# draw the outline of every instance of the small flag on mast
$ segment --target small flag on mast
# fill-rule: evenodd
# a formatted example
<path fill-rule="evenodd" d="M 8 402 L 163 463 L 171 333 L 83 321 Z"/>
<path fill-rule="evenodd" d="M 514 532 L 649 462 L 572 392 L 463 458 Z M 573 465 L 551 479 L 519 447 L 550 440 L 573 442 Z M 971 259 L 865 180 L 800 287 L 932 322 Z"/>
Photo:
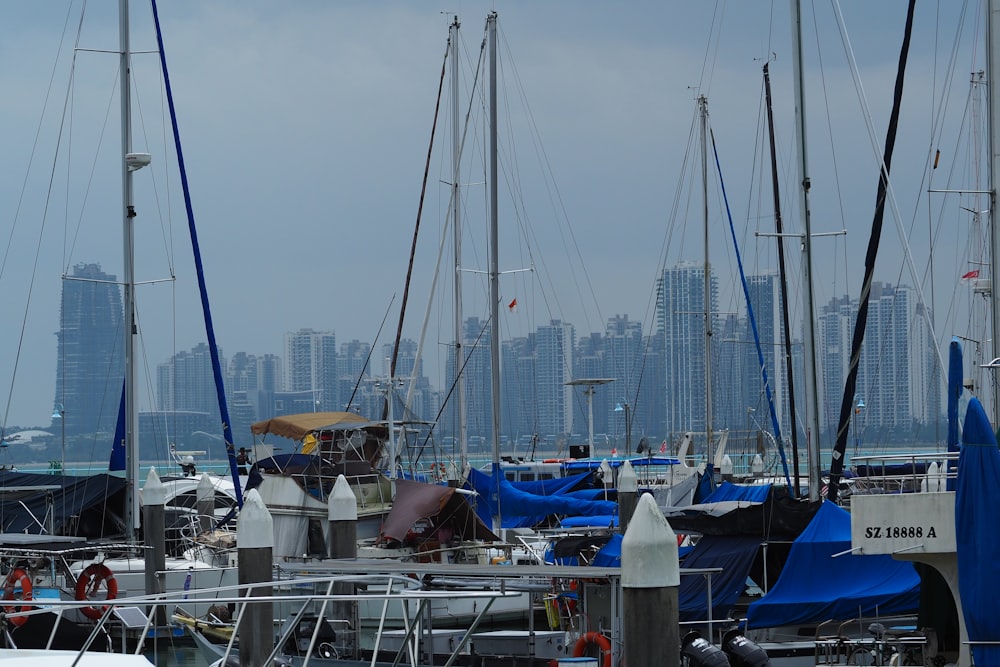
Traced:
<path fill-rule="evenodd" d="M 979 274 L 979 270 L 977 268 L 976 270 L 972 270 L 962 275 L 961 278 L 963 280 L 968 280 L 978 278 Z"/>
<path fill-rule="evenodd" d="M 508 308 L 510 312 L 515 312 L 517 307 L 517 301 L 515 297 L 508 305 Z"/>

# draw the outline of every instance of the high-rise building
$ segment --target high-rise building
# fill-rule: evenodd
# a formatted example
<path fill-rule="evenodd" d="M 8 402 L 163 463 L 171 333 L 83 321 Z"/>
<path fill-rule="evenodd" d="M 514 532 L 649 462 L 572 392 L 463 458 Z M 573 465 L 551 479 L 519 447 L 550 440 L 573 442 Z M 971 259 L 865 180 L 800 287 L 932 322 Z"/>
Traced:
<path fill-rule="evenodd" d="M 566 384 L 572 379 L 573 355 L 575 344 L 575 331 L 573 325 L 553 319 L 548 325 L 538 327 L 535 336 L 535 376 L 537 384 L 538 400 L 537 410 L 540 433 L 547 438 L 569 435 L 573 424 L 573 400 L 572 387 Z"/>
<path fill-rule="evenodd" d="M 177 353 L 167 362 L 157 366 L 157 407 L 159 411 L 170 412 L 204 412 L 218 419 L 220 414 L 209 346 L 204 343 L 200 343 L 190 350 Z M 225 368 L 226 364 L 219 349 L 221 363 Z"/>
<path fill-rule="evenodd" d="M 340 402 L 337 388 L 338 368 L 335 332 L 317 332 L 309 328 L 284 334 L 284 382 L 283 391 L 288 392 L 310 392 L 314 409 L 325 411 L 339 409 Z"/>
<path fill-rule="evenodd" d="M 706 428 L 706 323 L 705 270 L 701 263 L 683 262 L 673 267 L 664 269 L 658 285 L 657 304 L 658 331 L 663 341 L 665 379 L 665 424 L 668 434 L 672 435 L 686 431 L 704 432 Z M 718 281 L 713 273 L 711 277 L 708 304 L 710 313 L 718 313 Z"/>
<path fill-rule="evenodd" d="M 910 288 L 875 282 L 872 286 L 869 302 L 865 338 L 862 344 L 854 395 L 849 398 L 852 418 L 859 421 L 858 428 L 877 430 L 882 437 L 905 434 L 918 422 L 926 423 L 935 419 L 940 407 L 939 391 L 930 382 L 933 366 L 933 337 L 929 335 Z M 844 399 L 844 389 L 850 366 L 851 343 L 859 306 L 858 301 L 845 296 L 830 301 L 823 309 L 820 320 L 823 398 L 821 412 L 825 419 L 824 430 L 830 434 L 837 428 Z"/>
<path fill-rule="evenodd" d="M 124 380 L 123 328 L 123 310 L 121 290 L 114 275 L 104 273 L 99 264 L 81 264 L 73 266 L 73 272 L 63 283 L 57 351 L 57 375 L 54 409 L 62 408 L 66 436 L 100 433 L 114 433 Z"/>

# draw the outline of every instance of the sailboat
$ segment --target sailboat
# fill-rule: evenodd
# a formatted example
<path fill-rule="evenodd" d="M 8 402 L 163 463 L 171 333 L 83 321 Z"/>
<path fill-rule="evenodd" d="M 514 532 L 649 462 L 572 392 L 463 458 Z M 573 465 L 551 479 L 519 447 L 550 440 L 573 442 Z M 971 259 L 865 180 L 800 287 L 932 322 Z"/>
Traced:
<path fill-rule="evenodd" d="M 101 600 L 139 591 L 154 593 L 185 590 L 236 581 L 236 571 L 217 570 L 206 564 L 182 558 L 166 558 L 167 572 L 157 576 L 148 569 L 141 537 L 140 463 L 139 459 L 137 381 L 138 375 L 139 329 L 136 302 L 135 243 L 137 210 L 133 182 L 135 173 L 152 163 L 152 155 L 132 149 L 132 73 L 129 0 L 119 0 L 119 84 L 121 135 L 120 149 L 122 234 L 124 241 L 123 326 L 124 374 L 119 421 L 122 426 L 111 448 L 110 469 L 124 471 L 123 535 L 116 540 L 85 541 L 73 533 L 71 525 L 63 522 L 57 536 L 54 523 L 37 522 L 30 532 L 38 534 L 1 537 L 5 557 L 16 565 L 5 583 L 4 597 L 19 600 L 23 609 L 27 601 L 42 594 L 39 584 L 44 584 L 49 595 Z M 166 84 L 194 254 L 221 412 L 223 431 L 234 475 L 233 502 L 242 504 L 241 486 L 236 471 L 235 455 L 219 362 L 189 194 L 162 43 L 160 38 L 160 62 Z M 98 619 L 103 612 L 100 605 L 93 605 L 86 617 Z M 155 2 L 151 5 L 159 39 L 159 21 Z M 202 609 L 192 595 L 192 608 L 200 613 Z M 205 570 L 211 571 L 210 579 L 202 579 Z"/>

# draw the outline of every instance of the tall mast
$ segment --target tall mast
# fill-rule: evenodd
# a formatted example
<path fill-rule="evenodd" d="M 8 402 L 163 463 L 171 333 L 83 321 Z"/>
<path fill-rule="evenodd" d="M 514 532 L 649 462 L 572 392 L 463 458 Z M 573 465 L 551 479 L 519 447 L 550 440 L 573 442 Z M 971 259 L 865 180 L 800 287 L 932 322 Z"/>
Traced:
<path fill-rule="evenodd" d="M 135 283 L 134 264 L 134 228 L 133 223 L 135 215 L 132 172 L 134 168 L 129 164 L 128 156 L 132 154 L 130 87 L 129 0 L 119 0 L 120 58 L 121 143 L 122 151 L 124 274 L 123 302 L 124 320 L 125 385 L 125 445 L 126 467 L 126 534 L 130 542 L 135 541 L 139 527 L 139 497 L 137 486 L 139 475 L 138 436 L 138 405 L 135 399 L 136 389 L 136 368 L 135 357 L 137 329 L 134 300 Z"/>
<path fill-rule="evenodd" d="M 706 454 L 707 460 L 711 461 L 712 451 L 712 423 L 713 419 L 712 408 L 712 335 L 711 290 L 711 275 L 709 257 L 709 216 L 708 185 L 707 122 L 708 118 L 707 105 L 707 98 L 701 94 L 698 99 L 699 110 L 701 121 L 700 127 L 701 135 L 703 207 L 704 259 L 704 285 L 705 351 L 705 408 Z"/>
<path fill-rule="evenodd" d="M 998 143 L 997 130 L 1000 126 L 1000 52 L 995 41 L 1000 35 L 1000 0 L 987 0 L 987 24 L 986 31 L 987 67 L 988 142 L 990 152 L 989 167 L 989 215 L 991 244 L 990 261 L 990 278 L 993 301 L 991 309 L 992 337 L 992 358 L 1000 357 L 1000 309 L 996 303 L 997 285 L 1000 280 L 1000 232 L 998 228 L 996 207 L 997 203 L 997 179 L 1000 172 L 1000 147 Z M 995 426 L 1000 420 L 1000 393 L 994 376 L 991 383 L 993 391 L 993 407 L 992 422 Z"/>
<path fill-rule="evenodd" d="M 802 26 L 800 0 L 792 0 L 793 42 L 793 75 L 795 91 L 797 146 L 800 174 L 800 210 L 803 227 L 803 233 L 801 239 L 803 255 L 802 269 L 804 286 L 803 341 L 805 361 L 805 384 L 808 466 L 809 500 L 820 499 L 820 442 L 819 405 L 817 371 L 815 347 L 815 322 L 812 274 L 811 224 L 809 196 L 810 183 L 807 158 L 804 83 L 803 79 Z"/>
<path fill-rule="evenodd" d="M 464 473 L 468 458 L 467 431 L 467 416 L 465 386 L 465 377 L 462 371 L 464 358 L 463 345 L 463 325 L 461 264 L 462 260 L 462 233 L 460 215 L 460 142 L 458 36 L 460 25 L 459 20 L 456 15 L 449 30 L 452 88 L 452 165 L 453 169 L 451 198 L 454 245 L 454 302 L 455 324 L 455 356 L 457 407 L 457 423 L 460 458 L 460 473 Z"/>
<path fill-rule="evenodd" d="M 488 14 L 487 23 L 490 65 L 489 110 L 490 136 L 489 145 L 490 231 L 489 284 L 490 290 L 490 329 L 492 408 L 492 473 L 494 488 L 496 513 L 493 519 L 494 533 L 500 529 L 499 490 L 500 476 L 500 352 L 499 329 L 499 282 L 498 237 L 497 108 L 496 11 Z"/>
<path fill-rule="evenodd" d="M 788 395 L 789 417 L 791 428 L 792 456 L 794 464 L 794 485 L 791 496 L 798 498 L 800 491 L 800 474 L 798 462 L 798 428 L 796 418 L 795 396 L 792 365 L 791 330 L 789 320 L 788 295 L 783 233 L 784 229 L 781 215 L 780 196 L 776 153 L 771 91 L 769 72 L 769 64 L 765 63 L 763 67 L 771 165 L 772 184 L 779 264 L 781 308 L 784 333 L 784 368 Z"/>

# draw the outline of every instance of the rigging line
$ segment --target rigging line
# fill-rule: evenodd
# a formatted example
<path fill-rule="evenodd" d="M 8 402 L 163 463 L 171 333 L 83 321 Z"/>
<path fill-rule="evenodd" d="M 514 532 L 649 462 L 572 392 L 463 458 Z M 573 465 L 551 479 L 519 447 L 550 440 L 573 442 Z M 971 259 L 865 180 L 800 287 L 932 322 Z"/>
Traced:
<path fill-rule="evenodd" d="M 349 411 L 361 383 L 365 375 L 365 372 L 369 365 L 371 357 L 391 309 L 392 304 L 395 298 L 395 292 L 391 299 L 375 337 L 374 341 L 371 345 L 362 368 L 349 400 L 345 407 L 345 411 Z"/>
<path fill-rule="evenodd" d="M 406 407 L 410 406 L 416 385 L 417 370 L 423 355 L 422 354 L 426 336 L 426 331 L 430 321 L 432 301 L 429 297 L 419 341 L 412 375 L 406 398 Z M 434 277 L 429 293 L 435 293 L 437 278 L 443 256 L 443 250 L 452 209 L 451 197 L 459 196 L 458 206 L 462 205 L 461 194 L 453 191 L 449 198 L 448 214 L 440 243 Z M 469 103 L 466 110 L 463 132 L 458 151 L 460 156 L 464 153 L 465 144 L 471 122 L 471 116 L 475 94 L 469 96 Z M 476 68 L 473 75 L 472 90 L 477 90 L 486 44 L 485 38 L 481 43 L 481 49 Z M 461 280 L 460 276 L 455 275 L 454 280 Z M 459 345 L 463 341 L 457 341 Z"/>
<path fill-rule="evenodd" d="M 550 200 L 554 202 L 561 222 L 565 224 L 566 234 L 564 234 L 562 226 L 557 227 L 565 249 L 572 247 L 581 266 L 584 279 L 601 322 L 603 318 L 599 304 L 576 237 L 567 212 L 563 197 L 554 176 L 552 166 L 543 142 L 514 59 L 510 54 L 510 48 L 503 34 L 504 42 L 522 104 L 528 119 L 537 159 L 545 168 L 543 172 L 543 183 Z M 568 265 L 575 284 L 581 284 L 576 278 L 576 266 L 571 260 Z M 590 327 L 586 308 L 583 311 L 586 323 Z M 567 233 L 571 243 L 564 243 Z"/>
<path fill-rule="evenodd" d="M 398 323 L 393 346 L 389 371 L 390 383 L 395 376 L 398 357 L 399 347 L 412 278 L 413 267 L 429 174 L 444 82 L 448 57 L 448 51 L 451 45 L 451 37 L 448 38 L 443 58 L 435 107 L 420 193 L 418 207 L 411 245 Z M 382 416 L 383 420 L 387 418 L 388 410 L 388 402 L 392 397 L 387 392 L 386 403 L 383 407 Z"/>
<path fill-rule="evenodd" d="M 754 337 L 761 376 L 770 412 L 775 439 L 783 466 L 787 485 L 791 489 L 792 485 L 781 436 L 780 426 L 777 416 L 760 339 L 738 243 L 723 179 L 722 172 L 713 130 L 709 127 L 709 133 L 722 196 L 728 221 L 738 267 L 747 308 L 747 315 L 750 322 Z"/>
<path fill-rule="evenodd" d="M 834 188 L 842 229 L 846 229 L 846 218 L 844 200 L 839 173 L 837 144 L 833 135 L 833 122 L 826 78 L 826 71 L 822 51 L 819 47 L 820 41 L 820 33 L 815 8 L 812 14 L 815 38 L 816 51 L 821 81 L 821 89 L 823 93 L 823 98 L 827 135 L 830 147 Z M 846 269 L 846 243 L 841 244 L 845 251 L 844 262 L 844 272 L 843 279 L 845 283 L 845 293 L 849 288 L 847 282 L 850 274 Z M 833 282 L 834 288 L 833 296 L 836 297 L 836 287 L 839 276 L 835 273 Z M 835 271 L 841 267 L 838 263 L 832 263 Z"/>
<path fill-rule="evenodd" d="M 3 417 L 0 423 L 0 442 L 2 442 L 9 417 L 14 393 L 14 384 L 21 358 L 34 286 L 37 275 L 42 243 L 55 179 L 55 175 L 62 135 L 65 128 L 66 104 L 64 100 L 64 107 L 54 155 L 47 188 L 45 202 L 38 232 L 34 258 L 27 292 L 22 320 Z M 68 13 L 60 40 L 60 46 L 53 67 L 38 124 L 29 161 L 22 184 L 8 241 L 3 260 L 0 264 L 0 277 L 4 273 L 9 255 L 12 249 L 14 232 L 17 226 L 29 176 L 41 133 L 45 110 L 48 106 L 58 60 L 58 54 L 66 34 L 69 18 Z M 82 28 L 83 16 L 81 11 L 77 34 L 77 44 Z"/>
<path fill-rule="evenodd" d="M 860 75 L 840 8 L 838 0 L 832 0 L 840 34 L 859 96 L 866 125 L 880 171 L 886 175 L 886 197 L 897 229 L 905 259 L 920 304 L 925 305 L 921 313 L 931 327 L 928 310 L 916 269 L 906 232 L 902 225 L 902 220 L 891 179 L 888 176 L 888 166 L 884 158 L 879 155 L 874 125 L 861 81 Z M 942 370 L 946 370 L 947 366 L 942 351 L 935 346 L 939 363 Z"/>
<path fill-rule="evenodd" d="M 487 318 L 476 339 L 470 348 L 460 368 L 456 370 L 455 377 L 447 393 L 441 402 L 438 412 L 429 429 L 424 441 L 420 446 L 416 457 L 413 462 L 415 466 L 418 461 L 432 435 L 436 426 L 439 422 L 440 418 L 448 404 L 450 398 L 458 383 L 458 379 L 464 371 L 472 356 L 473 351 L 477 348 L 483 336 L 490 324 L 489 318 Z"/>
<path fill-rule="evenodd" d="M 875 265 L 882 231 L 887 195 L 891 193 L 890 170 L 896 140 L 906 67 L 912 34 L 916 0 L 909 0 L 903 39 L 899 55 L 889 122 L 886 134 L 884 151 L 879 168 L 879 176 L 872 227 L 865 258 L 865 267 L 858 312 L 853 330 L 848 374 L 842 398 L 839 420 L 827 488 L 827 498 L 833 502 L 837 501 L 841 476 L 843 470 L 849 424 L 854 407 L 853 398 L 855 392 L 862 345 L 864 339 Z"/>

